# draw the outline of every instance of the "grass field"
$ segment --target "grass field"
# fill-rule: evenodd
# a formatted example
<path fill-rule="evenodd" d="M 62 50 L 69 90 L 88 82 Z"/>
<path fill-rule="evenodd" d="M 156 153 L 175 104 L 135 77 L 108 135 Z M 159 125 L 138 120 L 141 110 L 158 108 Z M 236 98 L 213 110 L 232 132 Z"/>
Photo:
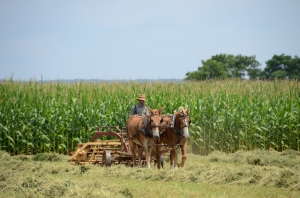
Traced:
<path fill-rule="evenodd" d="M 255 150 L 253 151 L 240 151 L 233 154 L 226 154 L 222 152 L 214 152 L 206 156 L 202 156 L 189 154 L 185 168 L 173 170 L 167 164 L 169 158 L 165 157 L 166 164 L 164 169 L 133 168 L 122 165 L 116 165 L 104 168 L 97 165 L 74 166 L 67 162 L 70 156 L 52 153 L 47 154 L 10 156 L 7 152 L 0 151 L 0 158 L 1 163 L 0 170 L 0 197 L 6 198 L 11 197 L 150 197 L 237 197 L 249 197 L 253 198 L 270 197 L 274 198 L 279 197 L 285 197 L 298 198 L 300 194 L 300 153 L 296 151 L 290 150 L 282 152 L 272 151 Z"/>

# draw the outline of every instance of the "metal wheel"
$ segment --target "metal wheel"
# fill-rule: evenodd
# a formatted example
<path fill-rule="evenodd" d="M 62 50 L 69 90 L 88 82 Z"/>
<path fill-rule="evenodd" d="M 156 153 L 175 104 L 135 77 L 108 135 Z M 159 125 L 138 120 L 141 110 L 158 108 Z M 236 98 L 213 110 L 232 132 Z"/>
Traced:
<path fill-rule="evenodd" d="M 109 150 L 105 150 L 102 157 L 102 166 L 111 166 L 111 154 Z"/>

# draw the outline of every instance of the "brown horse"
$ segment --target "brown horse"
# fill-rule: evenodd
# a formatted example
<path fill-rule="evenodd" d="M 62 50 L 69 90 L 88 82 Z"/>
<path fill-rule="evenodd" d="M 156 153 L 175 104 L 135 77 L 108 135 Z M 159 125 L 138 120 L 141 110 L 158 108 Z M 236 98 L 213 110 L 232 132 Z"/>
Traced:
<path fill-rule="evenodd" d="M 142 152 L 139 152 L 138 151 L 138 145 L 142 147 L 145 153 L 148 168 L 150 168 L 150 155 L 148 149 L 149 146 L 152 141 L 156 139 L 159 139 L 159 129 L 163 120 L 160 114 L 163 110 L 163 107 L 159 110 L 154 109 L 154 110 L 147 106 L 148 110 L 150 111 L 150 115 L 145 116 L 133 115 L 129 117 L 126 123 L 127 138 L 128 138 L 130 147 L 133 164 L 133 166 L 136 166 L 136 153 L 138 152 L 139 154 L 139 163 L 140 167 L 141 165 Z"/>
<path fill-rule="evenodd" d="M 165 147 L 171 147 L 170 156 L 170 165 L 174 168 L 183 167 L 185 162 L 187 158 L 187 139 L 189 138 L 189 134 L 188 130 L 191 122 L 191 120 L 189 116 L 190 110 L 186 110 L 181 106 L 176 113 L 175 110 L 173 115 L 167 115 L 163 116 L 163 122 L 160 129 L 161 133 L 160 135 L 160 139 L 156 140 L 157 145 L 155 149 L 156 150 L 154 155 L 157 159 L 161 159 L 161 150 Z M 177 164 L 177 154 L 176 149 L 178 145 L 181 150 L 182 156 L 181 164 Z M 160 169 L 161 163 L 157 163 L 157 167 Z"/>

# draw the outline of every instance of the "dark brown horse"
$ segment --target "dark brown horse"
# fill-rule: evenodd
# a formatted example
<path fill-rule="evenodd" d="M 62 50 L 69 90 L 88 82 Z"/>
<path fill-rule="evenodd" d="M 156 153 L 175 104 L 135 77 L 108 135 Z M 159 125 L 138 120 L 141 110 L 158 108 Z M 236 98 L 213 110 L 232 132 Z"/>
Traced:
<path fill-rule="evenodd" d="M 188 130 L 191 122 L 191 120 L 189 116 L 190 110 L 186 110 L 181 106 L 176 113 L 175 110 L 173 115 L 167 115 L 163 116 L 163 122 L 160 128 L 161 133 L 160 135 L 160 139 L 156 140 L 157 145 L 153 154 L 157 159 L 161 159 L 161 150 L 165 147 L 171 147 L 170 154 L 170 165 L 174 168 L 183 167 L 187 158 L 187 139 L 189 138 L 189 134 Z M 176 149 L 178 146 L 181 148 L 182 159 L 180 164 L 177 164 L 177 154 Z M 157 163 L 157 167 L 160 168 L 161 163 Z"/>
<path fill-rule="evenodd" d="M 147 106 L 148 110 L 150 111 L 150 115 L 145 116 L 133 115 L 129 117 L 126 123 L 127 138 L 128 138 L 133 162 L 133 166 L 136 166 L 136 154 L 138 151 L 138 145 L 142 147 L 145 153 L 148 168 L 150 168 L 150 155 L 148 150 L 150 143 L 153 144 L 153 140 L 159 139 L 159 129 L 163 120 L 160 114 L 162 113 L 163 107 L 159 110 L 154 109 L 154 110 Z M 139 164 L 141 167 L 141 164 L 142 152 L 139 152 Z"/>

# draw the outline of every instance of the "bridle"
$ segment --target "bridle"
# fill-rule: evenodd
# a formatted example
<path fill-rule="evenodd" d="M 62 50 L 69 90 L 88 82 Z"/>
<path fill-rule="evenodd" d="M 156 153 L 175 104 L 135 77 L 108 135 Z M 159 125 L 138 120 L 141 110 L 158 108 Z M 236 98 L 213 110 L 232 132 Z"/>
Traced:
<path fill-rule="evenodd" d="M 151 117 L 156 116 L 161 116 L 158 114 L 154 114 L 149 116 L 150 117 L 150 121 L 151 131 L 153 127 L 160 127 L 161 126 L 161 122 L 160 120 L 159 125 L 152 125 L 151 123 L 153 122 L 151 118 Z"/>
<path fill-rule="evenodd" d="M 173 129 L 174 133 L 179 135 L 181 136 L 183 135 L 183 131 L 182 131 L 185 127 L 189 127 L 189 125 L 187 123 L 186 119 L 190 117 L 188 115 L 184 115 L 185 114 L 183 113 L 182 113 L 183 115 L 181 115 L 180 114 L 180 118 L 178 119 L 183 118 L 184 122 L 184 124 L 182 128 L 177 128 L 176 125 L 176 113 L 174 113 L 173 116 Z"/>
<path fill-rule="evenodd" d="M 158 114 L 154 114 L 146 116 L 146 119 L 143 119 L 143 124 L 141 125 L 144 125 L 144 129 L 143 130 L 143 126 L 141 130 L 144 135 L 148 137 L 153 137 L 153 132 L 152 128 L 156 127 L 160 127 L 161 126 L 161 122 L 160 120 L 159 125 L 152 125 L 153 119 L 152 121 L 151 117 L 156 116 L 161 116 Z M 148 125 L 149 123 L 150 127 Z M 150 123 L 149 121 L 150 119 Z"/>

